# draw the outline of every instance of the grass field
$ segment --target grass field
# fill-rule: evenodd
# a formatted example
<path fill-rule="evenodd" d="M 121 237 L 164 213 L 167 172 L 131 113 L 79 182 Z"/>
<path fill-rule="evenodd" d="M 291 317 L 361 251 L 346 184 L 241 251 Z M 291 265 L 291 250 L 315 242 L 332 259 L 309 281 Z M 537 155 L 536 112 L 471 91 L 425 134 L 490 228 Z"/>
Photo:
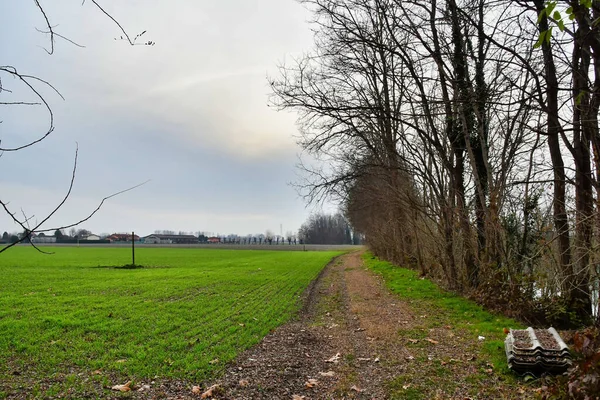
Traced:
<path fill-rule="evenodd" d="M 30 387 L 32 395 L 60 393 L 67 385 L 80 385 L 78 373 L 99 370 L 113 376 L 133 378 L 171 377 L 198 380 L 210 377 L 241 351 L 256 343 L 271 330 L 289 319 L 299 307 L 299 295 L 337 252 L 286 252 L 143 248 L 136 251 L 136 262 L 145 267 L 140 269 L 117 269 L 113 267 L 130 263 L 130 249 L 88 248 L 57 248 L 55 255 L 43 255 L 28 247 L 18 247 L 0 255 L 0 392 L 0 397 L 13 389 L 14 381 L 23 386 L 23 377 L 58 377 L 36 387 Z"/>

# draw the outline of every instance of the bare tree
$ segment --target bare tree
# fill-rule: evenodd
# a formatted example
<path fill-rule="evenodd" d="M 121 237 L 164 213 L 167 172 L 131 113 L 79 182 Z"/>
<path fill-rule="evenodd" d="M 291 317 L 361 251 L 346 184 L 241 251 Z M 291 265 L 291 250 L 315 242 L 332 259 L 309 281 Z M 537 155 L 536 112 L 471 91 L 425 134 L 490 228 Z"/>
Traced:
<path fill-rule="evenodd" d="M 317 167 L 301 164 L 305 179 L 297 185 L 308 201 L 320 201 L 325 197 L 340 202 L 355 228 L 362 232 L 374 253 L 398 263 L 411 264 L 446 283 L 450 289 L 477 294 L 495 304 L 537 302 L 535 288 L 544 287 L 544 292 L 584 320 L 590 311 L 590 273 L 595 242 L 594 229 L 600 229 L 593 189 L 600 190 L 592 165 L 600 178 L 599 137 L 597 123 L 600 100 L 600 77 L 595 77 L 600 54 L 597 28 L 592 22 L 600 8 L 581 6 L 573 0 L 574 24 L 554 39 L 538 42 L 538 36 L 549 28 L 551 13 L 537 17 L 548 5 L 541 1 L 435 0 L 426 3 L 414 0 L 303 0 L 314 16 L 316 50 L 280 67 L 280 75 L 270 79 L 274 106 L 299 113 L 301 148 L 318 160 Z"/>
<path fill-rule="evenodd" d="M 48 114 L 48 128 L 36 138 L 28 142 L 11 147 L 0 146 L 0 155 L 4 152 L 15 152 L 22 151 L 41 142 L 49 137 L 55 129 L 55 118 L 49 102 L 41 93 L 39 85 L 49 87 L 63 100 L 65 99 L 58 90 L 47 81 L 39 77 L 21 73 L 13 65 L 0 66 L 0 95 L 10 95 L 14 92 L 6 86 L 6 77 L 11 78 L 13 82 L 23 85 L 35 97 L 36 101 L 22 101 L 18 99 L 7 101 L 1 101 L 0 105 L 5 107 L 24 106 L 42 106 Z M 105 197 L 100 201 L 98 206 L 91 213 L 74 223 L 48 228 L 44 227 L 60 208 L 64 206 L 72 191 L 77 169 L 78 148 L 76 149 L 71 178 L 66 194 L 63 198 L 49 214 L 41 218 L 41 222 L 32 225 L 33 215 L 28 216 L 24 210 L 20 209 L 20 215 L 10 207 L 8 201 L 0 200 L 0 206 L 13 222 L 26 232 L 18 241 L 9 244 L 0 249 L 0 253 L 21 242 L 28 242 L 40 252 L 44 252 L 33 244 L 30 239 L 34 233 L 54 231 L 73 227 L 90 219 L 98 212 L 106 200 L 140 186 L 138 185 Z M 56 27 L 51 24 L 49 16 L 39 0 L 34 0 L 35 5 L 45 21 L 46 28 L 38 31 L 49 36 L 49 47 L 44 50 L 50 55 L 54 54 L 56 38 L 64 40 L 78 47 L 84 47 L 56 31 Z M 90 0 L 94 7 L 101 13 L 114 22 L 120 33 L 119 39 L 127 41 L 131 45 L 155 45 L 152 41 L 141 42 L 141 38 L 147 31 L 131 37 L 116 19 L 110 14 L 95 0 Z"/>

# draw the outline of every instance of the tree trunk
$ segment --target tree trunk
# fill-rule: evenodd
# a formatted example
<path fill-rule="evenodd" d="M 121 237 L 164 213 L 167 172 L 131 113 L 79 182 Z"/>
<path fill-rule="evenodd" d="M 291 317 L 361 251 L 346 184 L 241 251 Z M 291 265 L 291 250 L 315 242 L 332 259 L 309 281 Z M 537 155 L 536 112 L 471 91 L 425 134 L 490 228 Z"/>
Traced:
<path fill-rule="evenodd" d="M 559 135 L 562 128 L 559 122 L 558 83 L 552 48 L 548 42 L 543 41 L 542 46 L 545 67 L 544 76 L 547 86 L 546 94 L 547 98 L 545 110 L 547 117 L 547 134 L 554 178 L 553 221 L 558 239 L 559 261 L 563 282 L 573 276 L 573 269 L 571 264 L 570 231 L 566 207 L 566 184 L 564 163 L 561 152 L 560 139 Z M 541 33 L 549 29 L 547 16 L 545 16 L 540 19 L 539 29 Z M 543 0 L 533 0 L 539 15 L 545 6 Z M 570 289 L 570 285 L 566 284 L 561 288 L 567 294 Z"/>

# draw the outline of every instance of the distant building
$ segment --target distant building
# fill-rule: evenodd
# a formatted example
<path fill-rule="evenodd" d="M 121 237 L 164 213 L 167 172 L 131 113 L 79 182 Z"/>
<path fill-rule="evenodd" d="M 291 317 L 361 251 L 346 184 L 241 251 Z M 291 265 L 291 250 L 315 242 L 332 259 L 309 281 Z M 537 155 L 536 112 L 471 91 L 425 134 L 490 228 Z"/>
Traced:
<path fill-rule="evenodd" d="M 131 234 L 123 233 L 116 233 L 106 237 L 106 240 L 108 240 L 112 242 L 130 242 L 131 240 L 132 235 Z M 134 235 L 134 241 L 140 241 L 140 237 L 138 235 Z"/>
<path fill-rule="evenodd" d="M 218 237 L 209 237 L 207 240 L 207 242 L 212 244 L 216 243 L 220 243 L 221 241 L 222 240 Z"/>
<path fill-rule="evenodd" d="M 98 235 L 92 234 L 90 234 L 88 235 L 83 236 L 79 239 L 90 241 L 96 241 L 100 240 L 100 237 Z"/>
<path fill-rule="evenodd" d="M 144 237 L 144 243 L 149 244 L 195 244 L 199 243 L 199 239 L 193 235 L 173 235 L 157 234 L 154 234 Z"/>

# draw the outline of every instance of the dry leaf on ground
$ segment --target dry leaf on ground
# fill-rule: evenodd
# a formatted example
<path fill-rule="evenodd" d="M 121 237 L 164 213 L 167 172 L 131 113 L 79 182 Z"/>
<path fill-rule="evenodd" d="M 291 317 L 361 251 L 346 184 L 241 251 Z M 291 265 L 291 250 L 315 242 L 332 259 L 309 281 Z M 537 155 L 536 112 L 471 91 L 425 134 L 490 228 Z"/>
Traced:
<path fill-rule="evenodd" d="M 369 358 L 358 358 L 358 362 L 359 361 L 367 362 L 372 360 Z"/>
<path fill-rule="evenodd" d="M 417 339 L 410 339 L 409 337 L 408 341 L 414 344 L 418 343 L 419 340 Z"/>
<path fill-rule="evenodd" d="M 192 391 L 193 394 L 199 394 L 201 393 L 201 389 L 200 386 L 193 386 Z"/>
<path fill-rule="evenodd" d="M 127 392 L 131 390 L 130 386 L 132 382 L 130 381 L 128 381 L 128 382 L 122 385 L 116 385 L 112 387 L 112 391 L 113 390 L 124 392 Z"/>
<path fill-rule="evenodd" d="M 354 385 L 349 389 L 358 393 L 362 392 L 362 389 L 359 388 L 355 385 Z"/>
<path fill-rule="evenodd" d="M 216 384 L 211 386 L 201 395 L 201 399 L 205 399 L 213 396 L 214 394 L 213 392 L 220 386 Z"/>
<path fill-rule="evenodd" d="M 433 344 L 438 344 L 439 342 L 435 340 L 430 338 L 426 338 L 427 341 Z"/>
<path fill-rule="evenodd" d="M 342 354 L 338 353 L 337 354 L 333 356 L 329 359 L 324 362 L 333 363 L 338 363 L 339 359 L 340 359 L 341 355 Z"/>
<path fill-rule="evenodd" d="M 245 379 L 243 379 L 239 381 L 239 386 L 241 387 L 245 387 L 249 385 L 249 381 Z"/>
<path fill-rule="evenodd" d="M 292 400 L 304 400 L 305 398 L 305 396 L 293 395 L 292 398 Z"/>
<path fill-rule="evenodd" d="M 318 380 L 314 379 L 309 379 L 307 380 L 309 381 L 305 382 L 305 386 L 308 390 L 308 388 L 312 388 L 317 385 L 318 385 Z"/>

